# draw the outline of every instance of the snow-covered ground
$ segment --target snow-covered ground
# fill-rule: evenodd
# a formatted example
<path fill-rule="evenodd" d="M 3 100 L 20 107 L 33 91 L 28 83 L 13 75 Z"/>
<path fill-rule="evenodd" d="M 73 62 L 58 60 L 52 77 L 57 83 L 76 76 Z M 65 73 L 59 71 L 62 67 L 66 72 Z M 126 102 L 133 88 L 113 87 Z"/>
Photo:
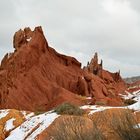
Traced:
<path fill-rule="evenodd" d="M 106 106 L 92 105 L 85 105 L 80 108 L 82 109 L 90 109 L 90 111 L 89 115 L 90 115 L 97 112 L 103 111 L 108 109 L 117 108 L 125 108 L 123 107 L 114 107 Z"/>
<path fill-rule="evenodd" d="M 122 96 L 122 98 L 127 99 L 132 99 L 136 101 L 138 101 L 140 98 L 140 90 L 136 90 L 138 91 L 134 91 L 133 93 L 130 93 L 126 91 L 126 94 L 128 95 L 119 95 Z"/>
<path fill-rule="evenodd" d="M 3 110 L 0 110 L 0 119 L 4 118 L 9 112 L 9 110 L 7 109 Z"/>
<path fill-rule="evenodd" d="M 4 131 L 10 131 L 10 133 L 8 137 L 4 140 L 35 140 L 38 134 L 39 134 L 47 128 L 59 115 L 52 111 L 47 112 L 39 115 L 36 115 L 32 112 L 28 113 L 25 111 L 19 111 L 23 116 L 24 119 L 25 117 L 25 121 L 19 126 L 18 127 L 14 126 L 14 121 L 16 121 L 16 118 L 12 117 L 14 118 L 9 117 L 9 120 L 6 121 L 4 127 Z M 6 115 L 9 115 L 10 112 L 11 111 L 7 109 L 5 110 L 0 110 L 0 119 L 1 119 L 8 116 Z"/>
<path fill-rule="evenodd" d="M 5 125 L 5 130 L 8 131 L 16 127 L 14 125 L 13 123 L 15 120 L 15 118 L 12 118 L 8 120 Z"/>
<path fill-rule="evenodd" d="M 133 104 L 128 106 L 118 107 L 103 106 L 93 105 L 85 105 L 80 108 L 85 109 L 90 109 L 91 110 L 89 114 L 89 115 L 97 112 L 103 111 L 108 109 L 117 108 L 132 109 L 136 111 L 140 111 L 140 90 L 133 92 L 132 94 L 128 93 L 128 95 L 123 95 L 121 96 L 125 99 L 132 99 L 136 101 L 137 102 Z"/>
<path fill-rule="evenodd" d="M 49 113 L 46 113 L 39 115 L 28 118 L 27 120 L 18 127 L 11 132 L 10 135 L 5 139 L 8 140 L 25 140 L 23 139 L 30 140 L 35 140 L 38 134 L 39 134 L 49 126 L 59 115 L 56 115 L 58 114 L 51 112 L 47 112 Z"/>
<path fill-rule="evenodd" d="M 21 111 L 21 112 L 26 120 L 30 118 L 35 115 L 33 112 L 32 112 L 28 114 L 27 113 L 26 111 Z"/>

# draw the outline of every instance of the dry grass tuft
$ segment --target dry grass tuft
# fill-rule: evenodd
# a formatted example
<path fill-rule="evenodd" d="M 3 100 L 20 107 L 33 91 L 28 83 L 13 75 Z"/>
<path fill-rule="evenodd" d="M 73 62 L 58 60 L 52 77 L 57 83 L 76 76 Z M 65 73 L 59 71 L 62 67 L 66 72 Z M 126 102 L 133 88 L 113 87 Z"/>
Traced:
<path fill-rule="evenodd" d="M 104 135 L 106 135 L 107 140 L 140 140 L 140 130 L 133 127 L 138 125 L 138 123 L 132 111 L 127 109 L 110 109 L 102 112 L 95 113 L 94 115 L 90 116 L 90 119 L 96 122 L 98 122 L 97 123 L 99 127 L 103 131 Z"/>
<path fill-rule="evenodd" d="M 59 114 L 63 115 L 64 114 L 71 115 L 75 115 L 80 116 L 84 114 L 84 110 L 79 108 L 79 107 L 70 103 L 64 103 L 62 104 L 57 107 L 56 106 L 55 112 L 57 112 Z"/>

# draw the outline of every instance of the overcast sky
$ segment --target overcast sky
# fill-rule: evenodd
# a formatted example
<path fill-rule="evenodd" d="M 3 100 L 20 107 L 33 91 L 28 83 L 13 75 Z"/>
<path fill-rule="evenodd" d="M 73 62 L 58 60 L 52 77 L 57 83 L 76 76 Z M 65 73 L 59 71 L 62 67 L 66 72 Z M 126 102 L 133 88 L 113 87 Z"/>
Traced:
<path fill-rule="evenodd" d="M 32 29 L 36 26 L 42 25 L 46 37 L 50 45 L 54 47 L 58 51 L 67 55 L 71 55 L 77 58 L 84 66 L 89 61 L 95 52 L 98 52 L 101 59 L 103 58 L 104 68 L 112 72 L 120 70 L 123 77 L 140 75 L 140 0 L 0 0 L 0 58 L 1 60 L 5 53 L 13 50 L 12 41 L 14 32 L 21 28 L 30 26 Z"/>

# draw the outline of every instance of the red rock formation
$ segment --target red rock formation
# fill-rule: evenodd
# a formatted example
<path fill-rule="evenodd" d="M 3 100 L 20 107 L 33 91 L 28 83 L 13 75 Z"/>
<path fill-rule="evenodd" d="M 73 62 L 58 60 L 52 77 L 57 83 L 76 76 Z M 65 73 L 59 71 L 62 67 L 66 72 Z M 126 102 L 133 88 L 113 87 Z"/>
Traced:
<path fill-rule="evenodd" d="M 88 63 L 87 68 L 88 71 L 96 75 L 100 75 L 103 68 L 102 67 L 103 60 L 102 62 L 102 59 L 100 64 L 98 64 L 98 56 L 97 52 L 96 52 L 93 58 L 92 58 L 90 63 Z"/>
<path fill-rule="evenodd" d="M 109 104 L 111 104 L 114 102 L 111 103 L 111 100 L 114 100 L 116 105 L 117 104 L 119 104 L 120 100 L 118 94 L 123 93 L 126 88 L 126 84 L 125 83 L 121 77 L 120 75 L 120 71 L 115 73 L 112 73 L 103 69 L 103 63 L 102 59 L 100 64 L 98 64 L 98 55 L 96 52 L 93 58 L 92 58 L 90 63 L 86 66 L 88 67 L 84 67 L 84 70 L 88 72 L 89 73 L 93 73 L 91 74 L 96 75 L 96 81 L 94 75 L 93 81 L 92 79 L 90 85 L 92 91 L 90 92 L 94 92 L 91 94 L 96 97 L 94 98 L 97 98 L 97 100 L 101 100 L 101 98 L 107 100 Z M 99 80 L 100 78 L 100 82 L 98 83 L 102 83 L 102 86 L 100 87 L 101 84 L 96 84 Z M 117 101 L 115 101 L 115 100 L 119 100 Z M 98 76 L 98 81 L 97 79 Z M 110 98 L 107 98 L 108 97 Z"/>
<path fill-rule="evenodd" d="M 87 70 L 81 69 L 81 63 L 74 58 L 69 56 L 62 55 L 58 53 L 52 48 L 48 46 L 48 43 L 45 38 L 41 27 L 36 27 L 34 31 L 31 31 L 30 28 L 26 28 L 15 33 L 13 42 L 15 50 L 14 53 L 6 54 L 1 63 L 0 70 L 0 108 L 13 108 L 27 110 L 35 110 L 39 108 L 47 110 L 61 103 L 66 101 L 81 105 L 83 101 L 77 94 L 85 96 L 89 96 L 93 97 L 93 103 L 95 103 L 95 100 L 106 100 L 107 102 L 113 98 L 115 99 L 118 94 L 121 90 L 116 89 L 121 81 L 123 84 L 123 82 L 118 74 L 113 74 L 103 70 L 102 63 L 98 65 L 98 58 L 96 53 L 95 57 L 89 65 Z M 119 89 L 125 90 L 124 85 L 121 85 Z M 120 97 L 117 104 L 116 102 L 116 106 L 121 103 Z"/>

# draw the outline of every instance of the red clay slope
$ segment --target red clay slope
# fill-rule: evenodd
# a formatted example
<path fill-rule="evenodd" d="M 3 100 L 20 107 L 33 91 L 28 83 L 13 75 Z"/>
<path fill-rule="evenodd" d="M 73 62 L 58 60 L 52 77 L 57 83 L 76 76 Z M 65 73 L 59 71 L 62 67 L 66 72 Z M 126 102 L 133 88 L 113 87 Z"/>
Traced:
<path fill-rule="evenodd" d="M 84 103 L 83 101 L 77 94 L 85 96 L 89 96 L 93 97 L 91 104 L 99 101 L 104 101 L 108 104 L 115 105 L 119 105 L 122 103 L 120 97 L 119 99 L 118 93 L 123 92 L 126 87 L 124 81 L 119 77 L 116 81 L 116 75 L 108 72 L 102 69 L 102 76 L 91 72 L 85 69 L 81 69 L 81 64 L 75 58 L 59 54 L 53 48 L 49 47 L 47 42 L 45 38 L 41 27 L 36 27 L 34 31 L 31 31 L 30 28 L 26 28 L 15 33 L 13 43 L 15 50 L 12 54 L 6 54 L 1 63 L 0 70 L 0 108 L 13 108 L 32 111 L 41 109 L 42 110 L 48 110 L 64 102 L 71 102 L 80 105 Z"/>

